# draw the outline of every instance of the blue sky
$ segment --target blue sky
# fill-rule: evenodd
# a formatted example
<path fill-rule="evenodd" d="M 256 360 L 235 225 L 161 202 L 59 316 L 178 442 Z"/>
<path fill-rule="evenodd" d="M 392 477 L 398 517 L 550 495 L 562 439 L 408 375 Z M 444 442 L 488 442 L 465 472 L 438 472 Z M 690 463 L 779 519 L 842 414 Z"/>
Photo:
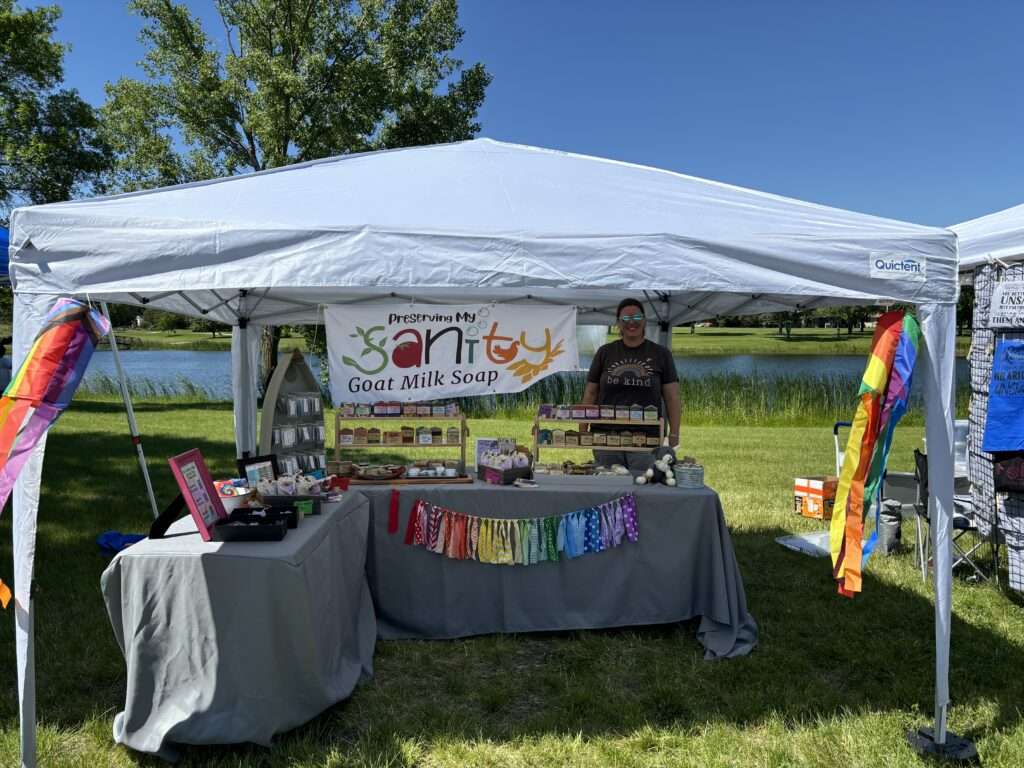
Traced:
<path fill-rule="evenodd" d="M 601 0 L 461 0 L 461 20 L 467 34 L 459 52 L 466 61 L 483 61 L 495 77 L 481 115 L 484 136 L 637 162 L 840 207 L 927 224 L 946 225 L 1024 202 L 1024 112 L 1020 31 L 1024 26 L 1024 2 L 806 2 L 740 0 L 612 3 Z M 137 73 L 139 20 L 126 12 L 127 0 L 56 0 L 64 10 L 57 37 L 73 47 L 66 61 L 67 82 L 95 105 L 103 101 L 103 83 Z M 189 0 L 188 4 L 211 22 L 210 33 L 223 35 L 209 0 Z"/>

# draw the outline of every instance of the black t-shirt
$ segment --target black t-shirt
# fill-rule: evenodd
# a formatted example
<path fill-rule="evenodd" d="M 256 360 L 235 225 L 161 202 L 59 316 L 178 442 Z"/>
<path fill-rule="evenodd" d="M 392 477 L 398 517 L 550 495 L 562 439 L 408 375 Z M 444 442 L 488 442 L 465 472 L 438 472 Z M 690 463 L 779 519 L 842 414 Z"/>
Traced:
<path fill-rule="evenodd" d="M 671 353 L 667 348 L 649 340 L 637 347 L 628 347 L 619 340 L 604 345 L 598 349 L 590 367 L 587 380 L 598 385 L 597 403 L 601 405 L 625 405 L 657 406 L 660 416 L 665 416 L 662 393 L 662 385 L 678 381 L 678 376 Z"/>

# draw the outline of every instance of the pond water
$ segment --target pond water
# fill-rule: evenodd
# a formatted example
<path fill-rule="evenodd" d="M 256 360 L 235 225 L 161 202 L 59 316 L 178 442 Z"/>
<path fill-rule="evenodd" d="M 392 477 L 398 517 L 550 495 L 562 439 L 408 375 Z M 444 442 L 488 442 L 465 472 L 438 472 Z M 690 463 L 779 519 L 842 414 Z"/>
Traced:
<path fill-rule="evenodd" d="M 122 351 L 121 358 L 126 374 L 133 387 L 148 386 L 181 390 L 185 381 L 218 398 L 229 399 L 231 391 L 230 376 L 230 353 L 219 351 L 136 351 Z M 863 355 L 801 356 L 764 355 L 728 355 L 724 356 L 676 356 L 678 374 L 685 378 L 700 378 L 717 374 L 730 374 L 748 377 L 776 378 L 781 377 L 827 376 L 860 377 L 867 358 Z M 115 380 L 116 374 L 111 351 L 101 350 L 94 354 L 84 381 L 95 384 L 103 377 Z M 969 366 L 966 359 L 957 359 L 957 384 L 965 384 L 969 379 Z M 307 355 L 307 360 L 316 375 L 319 370 L 319 360 Z M 581 356 L 581 366 L 587 368 L 591 359 Z"/>

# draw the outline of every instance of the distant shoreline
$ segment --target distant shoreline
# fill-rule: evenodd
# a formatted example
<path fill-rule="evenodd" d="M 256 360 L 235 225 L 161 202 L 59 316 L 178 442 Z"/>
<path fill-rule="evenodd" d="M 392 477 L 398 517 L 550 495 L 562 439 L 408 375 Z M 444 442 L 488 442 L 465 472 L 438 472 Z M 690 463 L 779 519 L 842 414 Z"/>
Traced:
<path fill-rule="evenodd" d="M 737 355 L 821 356 L 842 355 L 868 355 L 872 337 L 872 330 L 847 334 L 843 328 L 837 336 L 835 329 L 819 328 L 795 328 L 789 337 L 779 334 L 775 328 L 736 328 L 704 327 L 691 334 L 688 328 L 677 328 L 673 335 L 672 351 L 675 356 L 711 357 Z M 120 329 L 116 331 L 119 348 L 125 351 L 230 351 L 231 341 L 229 333 L 214 337 L 210 334 L 191 331 L 166 332 L 130 329 Z M 296 349 L 307 352 L 305 340 L 298 336 L 288 336 L 281 339 L 280 352 L 287 352 Z M 956 357 L 966 357 L 970 342 L 970 335 L 957 336 L 956 345 Z M 109 344 L 101 343 L 100 349 L 109 349 Z"/>

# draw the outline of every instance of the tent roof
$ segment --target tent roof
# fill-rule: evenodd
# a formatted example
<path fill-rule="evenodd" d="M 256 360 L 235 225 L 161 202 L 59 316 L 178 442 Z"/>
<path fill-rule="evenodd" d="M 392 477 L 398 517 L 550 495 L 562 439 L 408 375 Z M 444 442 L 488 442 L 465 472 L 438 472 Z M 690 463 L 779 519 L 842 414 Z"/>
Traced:
<path fill-rule="evenodd" d="M 990 256 L 1005 261 L 1012 261 L 1024 259 L 1024 204 L 951 226 L 950 228 L 959 236 L 960 270 L 969 271 L 987 262 Z"/>
<path fill-rule="evenodd" d="M 12 217 L 13 277 L 18 291 L 75 294 L 151 305 L 232 321 L 238 288 L 250 292 L 245 314 L 260 322 L 306 323 L 317 317 L 317 304 L 403 296 L 425 301 L 535 300 L 574 304 L 583 308 L 581 319 L 603 320 L 621 297 L 644 292 L 673 295 L 673 322 L 834 304 L 953 302 L 956 297 L 956 242 L 951 232 L 821 206 L 639 165 L 483 139 L 457 143 L 343 156 L 257 173 L 138 193 L 17 209 Z M 927 280 L 872 278 L 871 263 L 909 257 L 925 262 Z"/>

